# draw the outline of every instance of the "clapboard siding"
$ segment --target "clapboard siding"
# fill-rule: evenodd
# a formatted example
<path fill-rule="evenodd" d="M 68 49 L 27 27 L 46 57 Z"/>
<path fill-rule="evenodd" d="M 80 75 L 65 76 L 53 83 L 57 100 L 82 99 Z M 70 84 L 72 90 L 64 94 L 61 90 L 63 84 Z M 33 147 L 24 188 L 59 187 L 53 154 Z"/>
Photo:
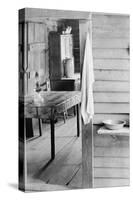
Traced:
<path fill-rule="evenodd" d="M 125 82 L 111 81 L 95 81 L 94 86 L 94 92 L 123 92 L 125 96 L 125 92 L 129 92 L 129 82 Z"/>
<path fill-rule="evenodd" d="M 94 68 L 95 79 L 94 88 L 94 108 L 95 112 L 94 119 L 94 123 L 100 123 L 106 119 L 119 119 L 128 120 L 129 115 L 129 81 L 130 77 L 129 72 L 130 59 L 129 52 L 129 31 L 130 33 L 129 26 L 129 16 L 115 15 L 98 14 L 94 14 L 92 17 L 92 40 Z"/>
<path fill-rule="evenodd" d="M 108 113 L 98 113 L 100 114 L 95 114 L 94 116 L 93 123 L 96 124 L 101 124 L 103 120 L 109 119 L 116 120 L 126 120 L 127 124 L 129 123 L 129 114 L 122 113 L 120 114 L 114 113 L 116 114 L 112 113 L 114 114 Z"/>
<path fill-rule="evenodd" d="M 95 113 L 129 113 L 129 103 L 95 103 Z"/>
<path fill-rule="evenodd" d="M 96 58 L 100 58 L 109 59 L 107 58 L 114 59 L 128 59 L 129 57 L 129 53 L 127 49 L 119 49 L 113 48 L 115 49 L 110 48 L 106 49 L 103 49 L 101 45 L 101 48 L 95 49 L 97 48 L 93 49 L 93 56 L 94 60 Z"/>
<path fill-rule="evenodd" d="M 104 27 L 102 28 L 107 27 L 105 28 L 109 27 L 113 27 L 117 29 L 129 29 L 129 18 L 128 16 L 116 15 L 105 15 L 107 14 L 99 15 L 98 14 L 96 15 L 97 14 L 93 15 L 92 22 L 94 27 Z"/>
<path fill-rule="evenodd" d="M 103 70 L 99 69 L 100 70 L 95 70 L 94 73 L 96 82 L 97 80 L 102 81 L 100 80 L 107 81 L 129 81 L 129 72 L 127 71 L 113 71 L 105 70 L 107 71 Z"/>
<path fill-rule="evenodd" d="M 100 39 L 102 38 L 94 38 L 93 41 L 93 48 L 117 48 L 115 49 L 120 48 L 128 48 L 129 44 L 129 40 L 128 39 L 118 38 L 117 39 L 115 38 L 109 39 L 111 38 L 102 39 L 104 38 Z"/>
<path fill-rule="evenodd" d="M 124 94 L 119 92 L 120 93 L 115 93 L 115 94 L 111 92 L 109 93 L 110 92 L 106 93 L 104 92 L 100 92 L 98 93 L 94 93 L 94 101 L 98 103 L 103 102 L 108 103 L 106 102 L 110 103 L 109 102 L 119 103 L 123 102 L 124 103 L 128 103 L 130 98 L 129 95 L 129 93 L 125 93 L 125 96 Z"/>
<path fill-rule="evenodd" d="M 110 70 L 121 70 L 121 71 L 125 70 L 129 70 L 129 66 L 130 62 L 129 59 L 94 59 L 94 69 L 99 69 L 103 70 L 101 69 Z"/>
<path fill-rule="evenodd" d="M 129 29 L 117 29 L 114 27 L 113 26 L 109 28 L 110 27 L 103 27 L 105 28 L 101 27 L 94 27 L 93 25 L 92 35 L 93 39 L 97 38 L 101 38 L 105 39 L 106 38 L 110 39 L 115 38 L 119 38 L 117 39 L 121 38 L 126 39 L 124 38 L 128 39 L 129 37 Z"/>

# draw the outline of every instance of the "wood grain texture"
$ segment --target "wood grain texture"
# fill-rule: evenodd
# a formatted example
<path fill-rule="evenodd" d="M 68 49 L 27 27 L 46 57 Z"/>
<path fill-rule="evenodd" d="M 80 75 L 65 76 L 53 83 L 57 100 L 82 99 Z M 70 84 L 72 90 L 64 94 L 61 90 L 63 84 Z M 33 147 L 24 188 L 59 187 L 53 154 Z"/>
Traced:
<path fill-rule="evenodd" d="M 102 27 L 93 27 L 92 33 L 93 39 L 96 38 L 96 39 L 99 38 L 107 39 L 118 38 L 118 39 L 121 38 L 129 39 L 130 33 L 129 28 L 125 29 L 124 28 L 116 29 L 116 27 L 115 26 L 107 27 L 109 26 L 105 27 L 100 26 Z"/>
<path fill-rule="evenodd" d="M 103 113 L 105 114 L 101 113 L 96 114 L 94 116 L 94 121 L 93 119 L 94 124 L 101 124 L 103 120 L 109 119 L 116 120 L 126 120 L 128 125 L 129 122 L 129 114 L 127 113 L 123 113 L 125 114 L 121 113 L 122 114 L 119 113 L 114 114 L 108 113 Z"/>
<path fill-rule="evenodd" d="M 120 185 L 123 186 L 129 186 L 130 181 L 128 180 L 130 179 L 126 179 L 120 178 L 122 179 L 118 178 L 112 178 L 114 179 L 110 178 L 95 178 L 94 181 L 94 187 L 97 188 L 113 187 L 119 187 Z"/>
<path fill-rule="evenodd" d="M 99 69 L 103 70 L 101 69 L 110 70 L 122 70 L 120 71 L 125 70 L 129 70 L 130 64 L 130 60 L 128 59 L 94 59 L 93 64 L 94 62 L 94 69 Z"/>
<path fill-rule="evenodd" d="M 92 119 L 91 119 L 89 124 L 85 125 L 82 125 L 82 183 L 83 188 L 89 187 L 88 188 L 94 187 L 93 186 L 93 181 L 94 177 L 93 170 L 93 161 L 94 157 L 93 153 L 94 149 L 92 148 L 94 148 L 93 143 L 93 130 Z"/>
<path fill-rule="evenodd" d="M 103 70 L 99 69 L 94 71 L 95 78 L 96 82 L 97 80 L 100 81 L 129 81 L 130 76 L 129 71 L 115 71 Z"/>
<path fill-rule="evenodd" d="M 94 92 L 94 102 L 100 103 L 101 101 L 101 103 L 104 102 L 108 102 L 112 103 L 110 102 L 119 103 L 123 103 L 121 102 L 126 103 L 128 103 L 130 101 L 130 97 L 129 93 L 125 93 L 123 94 L 122 92 L 116 93 L 115 94 L 110 92 L 111 93 L 107 92 L 109 93 L 103 92 Z"/>
<path fill-rule="evenodd" d="M 97 178 L 101 178 L 99 177 L 106 178 L 129 178 L 129 169 L 114 168 L 113 169 L 109 168 L 94 168 L 94 177 Z"/>
<path fill-rule="evenodd" d="M 104 49 L 101 48 L 97 49 L 93 49 L 93 56 L 94 60 L 96 58 L 104 59 L 102 58 L 106 59 L 110 58 L 111 59 L 127 59 L 129 58 L 129 54 L 127 49 L 117 49 L 119 48 L 115 49 L 117 48 L 111 49 Z"/>
<path fill-rule="evenodd" d="M 125 29 L 129 29 L 129 16 L 115 15 L 108 15 L 104 14 L 102 15 L 98 15 L 94 14 L 92 19 L 93 27 L 100 27 L 104 28 L 105 27 L 115 27 L 117 29 L 121 29 L 119 28 Z"/>
<path fill-rule="evenodd" d="M 104 126 L 100 128 L 97 132 L 98 134 L 103 135 L 119 136 L 124 136 L 129 137 L 130 133 L 130 131 L 129 127 L 124 127 L 120 129 L 116 130 L 110 130 L 106 128 Z"/>
<path fill-rule="evenodd" d="M 95 103 L 94 106 L 94 111 L 95 115 L 97 113 L 119 113 L 117 114 L 122 113 L 126 113 L 128 114 L 130 112 L 129 103 L 118 103 L 120 104 L 114 103 Z"/>
<path fill-rule="evenodd" d="M 94 167 L 105 168 L 105 167 L 108 168 L 118 168 L 118 169 L 120 168 L 129 169 L 129 160 L 131 159 L 127 158 L 124 158 L 120 157 L 120 158 L 118 157 L 114 158 L 110 157 L 106 157 L 102 156 L 104 157 L 95 157 L 94 160 Z"/>
<path fill-rule="evenodd" d="M 94 86 L 94 92 L 129 92 L 130 88 L 129 82 L 125 82 L 113 81 L 109 82 L 111 81 L 95 81 Z"/>
<path fill-rule="evenodd" d="M 114 145 L 111 146 L 107 147 L 94 147 L 94 156 L 98 156 L 101 157 L 99 156 L 108 157 L 114 157 L 112 158 L 117 157 L 125 157 L 129 158 L 129 147 L 121 147 L 121 148 L 116 145 L 112 146 Z M 114 141 L 114 144 L 115 144 L 116 141 Z"/>
<path fill-rule="evenodd" d="M 102 49 L 106 48 L 104 49 L 109 48 L 115 48 L 113 49 L 117 48 L 115 49 L 120 48 L 128 48 L 129 44 L 129 39 L 127 38 L 128 39 L 118 38 L 114 38 L 110 39 L 110 38 L 105 39 L 97 38 L 95 39 L 94 37 L 92 45 L 94 49 L 95 48 L 104 48 Z"/>
<path fill-rule="evenodd" d="M 43 22 L 44 20 L 44 18 L 62 19 L 89 19 L 89 14 L 90 12 L 73 11 L 63 10 L 47 9 L 27 8 L 23 9 L 25 10 L 25 21 L 28 21 L 35 20 L 39 22 Z M 24 20 L 22 16 L 20 19 L 20 21 Z"/>
<path fill-rule="evenodd" d="M 123 119 L 128 121 L 128 115 L 124 115 L 130 113 L 129 106 L 129 85 L 130 77 L 129 73 L 130 69 L 130 57 L 129 53 L 130 43 L 130 16 L 112 15 L 108 15 L 104 14 L 100 15 L 98 14 L 94 14 L 92 20 L 93 27 L 92 30 L 92 35 L 93 53 L 95 74 L 94 93 L 95 108 L 94 123 L 101 123 L 103 119 L 111 118 L 112 119 Z"/>

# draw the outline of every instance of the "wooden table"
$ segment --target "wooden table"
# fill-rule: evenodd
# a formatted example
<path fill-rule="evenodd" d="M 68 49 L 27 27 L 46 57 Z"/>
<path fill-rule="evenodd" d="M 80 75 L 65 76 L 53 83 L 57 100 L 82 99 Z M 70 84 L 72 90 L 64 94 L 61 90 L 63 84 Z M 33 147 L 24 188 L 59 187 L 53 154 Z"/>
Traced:
<path fill-rule="evenodd" d="M 42 102 L 41 100 L 35 101 L 35 97 L 33 96 L 29 96 L 24 99 L 23 98 L 24 108 L 24 118 L 30 118 L 47 119 L 49 118 L 50 119 L 51 129 L 51 159 L 53 160 L 55 157 L 55 118 L 58 113 L 62 113 L 66 111 L 68 109 L 74 106 L 76 106 L 77 120 L 77 135 L 79 138 L 80 132 L 80 118 L 79 105 L 81 101 L 81 96 L 79 91 L 75 91 L 67 92 L 69 91 L 62 92 L 58 91 L 58 92 L 51 91 L 49 92 L 41 92 L 40 95 L 42 99 Z M 41 128 L 41 124 L 39 124 L 40 130 Z M 23 101 L 21 100 L 20 100 L 21 102 Z"/>

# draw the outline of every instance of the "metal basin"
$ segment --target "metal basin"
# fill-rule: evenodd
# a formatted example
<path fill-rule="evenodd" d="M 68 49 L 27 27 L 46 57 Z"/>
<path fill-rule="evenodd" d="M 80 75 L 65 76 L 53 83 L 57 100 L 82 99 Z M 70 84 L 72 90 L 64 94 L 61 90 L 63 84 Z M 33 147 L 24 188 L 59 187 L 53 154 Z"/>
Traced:
<path fill-rule="evenodd" d="M 103 123 L 105 127 L 111 130 L 117 130 L 123 128 L 123 126 L 127 123 L 125 121 L 121 120 L 104 120 Z"/>

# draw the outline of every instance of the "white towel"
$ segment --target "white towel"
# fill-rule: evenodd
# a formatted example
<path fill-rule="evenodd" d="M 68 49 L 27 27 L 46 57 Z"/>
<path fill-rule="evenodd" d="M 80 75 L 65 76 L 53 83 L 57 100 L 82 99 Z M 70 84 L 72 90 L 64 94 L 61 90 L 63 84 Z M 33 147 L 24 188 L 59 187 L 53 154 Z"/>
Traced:
<path fill-rule="evenodd" d="M 93 84 L 94 80 L 93 63 L 92 50 L 92 46 L 91 44 L 89 32 L 88 31 L 87 35 L 85 47 L 84 56 L 83 66 L 82 73 L 82 77 L 81 94 L 81 113 L 83 120 L 84 124 L 86 124 L 90 122 L 90 117 L 91 119 L 94 113 L 93 93 Z"/>

